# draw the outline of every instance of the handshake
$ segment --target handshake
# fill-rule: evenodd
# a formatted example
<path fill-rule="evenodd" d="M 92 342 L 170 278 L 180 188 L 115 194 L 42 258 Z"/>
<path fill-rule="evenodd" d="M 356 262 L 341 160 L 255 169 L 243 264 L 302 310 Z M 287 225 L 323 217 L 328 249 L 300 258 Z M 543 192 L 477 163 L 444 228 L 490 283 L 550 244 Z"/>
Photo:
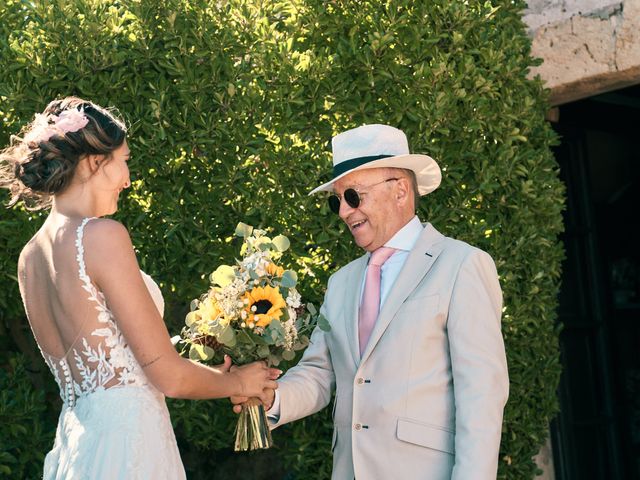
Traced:
<path fill-rule="evenodd" d="M 241 389 L 242 395 L 230 397 L 234 412 L 238 414 L 242 412 L 242 406 L 248 402 L 251 398 L 258 398 L 267 412 L 273 405 L 275 397 L 275 391 L 278 387 L 276 380 L 282 374 L 281 370 L 266 367 L 265 362 L 258 361 L 244 366 L 232 366 L 229 371 L 236 373 L 241 385 Z M 268 376 L 266 382 L 264 378 L 266 368 Z M 230 358 L 226 355 L 225 363 L 230 362 Z"/>

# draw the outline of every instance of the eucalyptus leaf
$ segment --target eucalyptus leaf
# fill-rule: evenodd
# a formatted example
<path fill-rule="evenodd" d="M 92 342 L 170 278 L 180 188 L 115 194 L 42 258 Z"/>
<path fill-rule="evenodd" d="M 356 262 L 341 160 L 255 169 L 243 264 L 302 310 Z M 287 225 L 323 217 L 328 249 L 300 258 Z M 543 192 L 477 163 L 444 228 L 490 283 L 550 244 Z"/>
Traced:
<path fill-rule="evenodd" d="M 283 235 L 279 235 L 274 238 L 273 237 L 272 243 L 275 247 L 278 252 L 285 252 L 290 247 L 290 243 L 289 239 L 285 236 Z"/>
<path fill-rule="evenodd" d="M 294 359 L 295 357 L 295 352 L 291 350 L 283 350 L 282 354 L 282 358 L 287 361 L 290 361 Z"/>
<path fill-rule="evenodd" d="M 226 265 L 221 265 L 211 274 L 210 279 L 211 283 L 218 286 L 223 288 L 228 285 L 235 280 L 235 270 L 233 267 Z"/>
<path fill-rule="evenodd" d="M 331 330 L 331 326 L 330 324 L 324 315 L 320 314 L 319 313 L 317 320 L 317 324 L 320 329 L 326 332 L 332 331 Z"/>
<path fill-rule="evenodd" d="M 251 235 L 253 231 L 253 227 L 242 222 L 241 222 L 236 226 L 235 233 L 236 236 L 245 238 L 251 236 Z"/>
<path fill-rule="evenodd" d="M 186 326 L 190 327 L 196 323 L 198 319 L 199 315 L 197 312 L 193 311 L 189 312 L 186 316 L 185 321 Z"/>
<path fill-rule="evenodd" d="M 236 340 L 237 344 L 242 344 L 255 345 L 256 343 L 252 337 L 244 330 L 239 330 L 236 334 Z"/>
<path fill-rule="evenodd" d="M 190 348 L 189 355 L 189 359 L 197 361 L 205 361 L 214 357 L 215 351 L 211 348 L 205 345 L 192 344 Z"/>
<path fill-rule="evenodd" d="M 260 345 L 257 349 L 256 351 L 259 358 L 268 358 L 270 353 L 270 349 L 268 345 Z"/>
<path fill-rule="evenodd" d="M 236 335 L 234 329 L 230 326 L 226 326 L 217 338 L 218 341 L 223 344 L 227 347 L 234 347 L 236 344 Z"/>
<path fill-rule="evenodd" d="M 282 277 L 281 281 L 281 285 L 286 288 L 292 288 L 296 286 L 298 277 L 296 272 L 292 270 L 285 270 Z"/>
<path fill-rule="evenodd" d="M 260 275 L 257 274 L 255 270 L 251 269 L 248 270 L 249 274 L 249 275 L 252 280 L 256 280 L 260 278 Z"/>
<path fill-rule="evenodd" d="M 280 364 L 281 360 L 281 359 L 278 355 L 274 354 L 272 354 L 268 357 L 268 361 L 269 365 L 276 367 Z"/>

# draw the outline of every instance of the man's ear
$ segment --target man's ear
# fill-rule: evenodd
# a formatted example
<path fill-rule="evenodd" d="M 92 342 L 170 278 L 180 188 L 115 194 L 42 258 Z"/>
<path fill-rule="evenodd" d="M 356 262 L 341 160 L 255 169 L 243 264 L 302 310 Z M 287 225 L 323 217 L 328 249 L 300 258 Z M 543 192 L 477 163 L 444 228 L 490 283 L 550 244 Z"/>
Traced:
<path fill-rule="evenodd" d="M 412 194 L 411 186 L 409 180 L 405 177 L 399 177 L 396 182 L 396 186 L 395 193 L 396 200 L 399 206 L 404 206 L 410 201 L 410 197 Z"/>

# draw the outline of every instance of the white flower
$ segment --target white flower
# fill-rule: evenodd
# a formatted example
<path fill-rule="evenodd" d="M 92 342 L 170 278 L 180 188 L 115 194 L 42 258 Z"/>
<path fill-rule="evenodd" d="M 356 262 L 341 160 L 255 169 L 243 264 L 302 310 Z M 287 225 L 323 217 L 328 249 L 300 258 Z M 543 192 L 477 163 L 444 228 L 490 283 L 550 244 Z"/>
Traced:
<path fill-rule="evenodd" d="M 288 350 L 292 350 L 294 344 L 297 339 L 297 331 L 294 320 L 290 319 L 282 325 L 285 333 L 284 348 Z"/>
<path fill-rule="evenodd" d="M 301 305 L 301 296 L 298 291 L 294 288 L 290 288 L 289 290 L 289 294 L 286 300 L 287 305 L 290 307 L 295 308 L 299 308 Z"/>

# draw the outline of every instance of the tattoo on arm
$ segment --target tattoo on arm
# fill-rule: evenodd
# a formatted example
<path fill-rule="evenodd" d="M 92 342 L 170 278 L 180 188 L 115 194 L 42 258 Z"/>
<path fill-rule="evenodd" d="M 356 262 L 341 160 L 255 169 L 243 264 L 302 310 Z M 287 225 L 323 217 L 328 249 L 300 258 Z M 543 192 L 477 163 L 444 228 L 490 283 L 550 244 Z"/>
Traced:
<path fill-rule="evenodd" d="M 151 365 L 161 358 L 161 356 L 159 356 L 145 363 L 140 365 L 143 369 Z"/>

